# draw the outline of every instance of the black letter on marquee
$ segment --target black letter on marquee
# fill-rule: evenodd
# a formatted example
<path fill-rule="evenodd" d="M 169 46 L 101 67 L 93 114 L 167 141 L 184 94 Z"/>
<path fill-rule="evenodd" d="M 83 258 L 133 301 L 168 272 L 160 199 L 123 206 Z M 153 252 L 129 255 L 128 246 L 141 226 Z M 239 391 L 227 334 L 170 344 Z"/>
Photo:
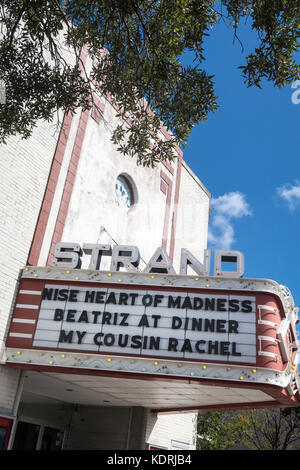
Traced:
<path fill-rule="evenodd" d="M 225 333 L 226 331 L 225 327 L 226 321 L 226 320 L 221 319 L 217 319 L 216 322 L 216 332 L 221 333 Z"/>
<path fill-rule="evenodd" d="M 72 343 L 73 331 L 70 331 L 66 333 L 65 330 L 62 330 L 60 331 L 59 342 L 65 342 Z"/>
<path fill-rule="evenodd" d="M 193 352 L 192 349 L 192 348 L 190 340 L 186 338 L 184 341 L 184 343 L 181 349 L 181 352 L 186 352 L 184 351 Z"/>
<path fill-rule="evenodd" d="M 94 339 L 94 343 L 99 346 L 102 345 L 102 340 L 101 342 L 100 338 L 105 335 L 102 333 L 97 333 L 96 335 L 95 333 Z"/>
<path fill-rule="evenodd" d="M 218 354 L 218 347 L 219 343 L 218 341 L 212 342 L 214 341 L 209 341 L 208 344 L 208 354 Z"/>
<path fill-rule="evenodd" d="M 107 304 L 111 303 L 116 304 L 115 292 L 114 294 L 114 292 L 110 292 L 107 298 L 106 303 Z"/>
<path fill-rule="evenodd" d="M 128 326 L 128 322 L 126 322 L 127 319 L 129 315 L 128 313 L 121 313 L 120 316 L 123 317 L 120 323 L 120 326 Z"/>
<path fill-rule="evenodd" d="M 54 321 L 59 321 L 63 320 L 64 315 L 64 311 L 61 309 L 55 309 L 54 317 Z"/>
<path fill-rule="evenodd" d="M 245 301 L 242 301 L 241 306 L 242 304 L 242 310 L 240 311 L 247 313 L 253 312 L 252 311 L 252 306 L 251 301 L 247 300 L 243 300 Z"/>
<path fill-rule="evenodd" d="M 86 291 L 85 296 L 85 302 L 94 302 L 95 291 Z"/>
<path fill-rule="evenodd" d="M 153 328 L 154 327 L 155 329 L 158 325 L 158 320 L 162 317 L 159 315 L 152 315 L 152 317 L 154 320 Z"/>
<path fill-rule="evenodd" d="M 66 321 L 69 322 L 75 322 L 75 318 L 74 317 L 77 311 L 75 310 L 68 310 L 67 313 Z"/>
<path fill-rule="evenodd" d="M 232 355 L 235 356 L 241 356 L 241 352 L 237 352 L 236 349 L 236 344 L 234 341 L 232 344 Z"/>
<path fill-rule="evenodd" d="M 225 342 L 220 342 L 220 353 L 221 355 L 225 355 L 229 354 L 229 348 L 230 342 L 224 341 Z"/>
<path fill-rule="evenodd" d="M 119 336 L 118 343 L 119 347 L 126 347 L 128 342 L 128 338 L 129 336 L 128 334 L 124 335 L 124 340 L 123 338 L 123 334 L 120 334 Z"/>
<path fill-rule="evenodd" d="M 237 321 L 233 320 L 229 320 L 228 333 L 238 333 L 238 327 L 239 325 Z"/>
<path fill-rule="evenodd" d="M 50 300 L 52 299 L 53 289 L 44 288 L 42 298 L 42 300 Z"/>
<path fill-rule="evenodd" d="M 128 295 L 127 293 L 120 293 L 119 298 L 119 305 L 127 305 Z"/>
<path fill-rule="evenodd" d="M 149 324 L 148 319 L 146 314 L 143 314 L 138 325 L 138 327 L 144 326 L 149 327 Z"/>
<path fill-rule="evenodd" d="M 137 349 L 141 348 L 142 343 L 141 341 L 142 337 L 138 335 L 134 335 L 133 337 L 132 335 L 131 342 L 131 347 L 135 349 Z"/>
<path fill-rule="evenodd" d="M 193 300 L 193 309 L 196 310 L 202 309 L 203 305 L 203 300 L 200 298 L 199 297 L 195 297 Z"/>
<path fill-rule="evenodd" d="M 78 322 L 82 322 L 89 323 L 87 311 L 85 310 L 83 310 L 78 320 Z"/>
<path fill-rule="evenodd" d="M 174 298 L 171 296 L 169 296 L 168 301 L 168 308 L 180 308 L 181 301 L 181 297 L 179 296 L 178 295 L 174 301 Z"/>
<path fill-rule="evenodd" d="M 180 317 L 178 317 L 174 316 L 172 319 L 172 324 L 171 328 L 174 329 L 179 329 L 181 327 L 182 323 L 182 321 Z"/>
<path fill-rule="evenodd" d="M 78 344 L 81 344 L 82 342 L 83 337 L 85 336 L 86 332 L 84 332 L 76 331 L 78 338 Z"/>
<path fill-rule="evenodd" d="M 226 306 L 226 299 L 217 299 L 217 311 L 219 311 L 226 312 L 227 310 L 225 304 Z"/>
<path fill-rule="evenodd" d="M 157 307 L 158 304 L 161 303 L 162 299 L 163 299 L 164 295 L 154 295 L 154 307 Z"/>
<path fill-rule="evenodd" d="M 115 336 L 113 334 L 109 333 L 104 336 L 104 344 L 107 346 L 113 346 L 115 342 Z"/>
<path fill-rule="evenodd" d="M 213 298 L 205 298 L 205 310 L 208 310 L 215 311 L 215 299 Z"/>
<path fill-rule="evenodd" d="M 152 295 L 148 294 L 147 294 L 143 296 L 142 301 L 143 305 L 146 306 L 146 307 L 151 305 L 153 300 Z"/>
<path fill-rule="evenodd" d="M 238 312 L 239 310 L 239 301 L 235 299 L 231 299 L 230 301 L 229 299 L 229 312 Z"/>
<path fill-rule="evenodd" d="M 69 297 L 68 301 L 69 300 L 71 302 L 76 302 L 78 301 L 77 296 L 77 295 L 79 292 L 79 290 L 70 290 Z"/>
<path fill-rule="evenodd" d="M 60 289 L 58 293 L 57 300 L 66 301 L 68 298 L 68 289 Z"/>
<path fill-rule="evenodd" d="M 178 340 L 174 338 L 169 338 L 168 351 L 173 351 L 177 352 L 177 350 Z"/>
<path fill-rule="evenodd" d="M 193 308 L 192 305 L 190 297 L 187 296 L 184 300 L 182 305 L 181 308 L 193 309 L 191 308 Z"/>
<path fill-rule="evenodd" d="M 202 353 L 206 352 L 202 349 L 200 349 L 200 345 L 203 344 L 205 344 L 205 341 L 204 340 L 201 340 L 197 341 L 195 345 L 195 350 L 196 348 L 197 352 Z"/>

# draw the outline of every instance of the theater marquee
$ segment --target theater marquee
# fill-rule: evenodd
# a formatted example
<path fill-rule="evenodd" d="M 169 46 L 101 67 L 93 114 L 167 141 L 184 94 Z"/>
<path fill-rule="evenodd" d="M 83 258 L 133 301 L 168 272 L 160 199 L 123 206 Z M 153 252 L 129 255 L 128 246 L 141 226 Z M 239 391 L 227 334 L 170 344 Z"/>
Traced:
<path fill-rule="evenodd" d="M 71 287 L 67 285 L 59 285 L 44 284 L 38 319 L 32 345 L 36 347 L 73 348 L 80 350 L 120 354 L 151 355 L 192 359 L 208 359 L 221 361 L 240 360 L 244 362 L 256 362 L 256 329 L 255 324 L 256 300 L 255 296 L 214 295 L 209 293 L 197 294 L 178 291 L 158 291 L 154 289 L 140 290 L 112 288 Z"/>
<path fill-rule="evenodd" d="M 298 403 L 298 387 L 296 366 L 298 350 L 296 327 L 298 310 L 288 289 L 273 281 L 257 279 L 225 278 L 180 275 L 102 271 L 54 268 L 27 267 L 22 271 L 19 288 L 4 351 L 3 362 L 10 366 L 45 371 L 93 374 L 117 374 L 126 377 L 157 377 L 174 380 L 191 379 L 224 386 L 232 386 L 237 383 L 251 387 L 272 386 L 284 391 L 285 406 Z"/>

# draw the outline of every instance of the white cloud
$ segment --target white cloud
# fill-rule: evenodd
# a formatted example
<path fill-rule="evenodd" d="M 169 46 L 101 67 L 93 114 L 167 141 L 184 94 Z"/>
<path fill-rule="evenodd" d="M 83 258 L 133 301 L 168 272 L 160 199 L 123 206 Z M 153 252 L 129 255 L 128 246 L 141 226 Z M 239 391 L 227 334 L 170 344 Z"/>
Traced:
<path fill-rule="evenodd" d="M 289 184 L 286 184 L 278 188 L 277 187 L 277 192 L 281 198 L 285 200 L 288 204 L 290 210 L 294 210 L 299 203 L 300 205 L 300 181 L 295 181 L 297 182 L 293 185 Z"/>
<path fill-rule="evenodd" d="M 211 210 L 212 208 L 211 219 L 208 235 L 208 243 L 212 248 L 223 249 L 230 249 L 235 240 L 232 219 L 237 219 L 246 216 L 251 215 L 251 211 L 248 204 L 245 199 L 245 196 L 239 192 L 229 192 L 220 197 L 211 199 Z"/>

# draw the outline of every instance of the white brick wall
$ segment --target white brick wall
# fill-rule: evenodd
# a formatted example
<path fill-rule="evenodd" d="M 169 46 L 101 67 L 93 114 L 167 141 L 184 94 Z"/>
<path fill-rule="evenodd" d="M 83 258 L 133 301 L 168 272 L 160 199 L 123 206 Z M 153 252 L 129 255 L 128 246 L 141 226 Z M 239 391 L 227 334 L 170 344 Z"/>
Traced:
<path fill-rule="evenodd" d="M 17 137 L 9 138 L 6 144 L 0 145 L 0 171 L 1 179 L 0 202 L 0 242 L 1 246 L 0 263 L 0 345 L 4 342 L 10 312 L 15 292 L 19 271 L 26 263 L 45 190 L 58 136 L 58 128 L 55 133 L 56 123 L 40 123 L 29 140 L 24 141 Z M 18 371 L 0 366 L 0 410 L 5 410 L 8 414 L 11 410 L 17 385 Z"/>
<path fill-rule="evenodd" d="M 147 422 L 146 439 L 147 444 L 164 448 L 169 450 L 172 449 L 172 441 L 176 441 L 183 444 L 182 448 L 186 447 L 191 450 L 195 449 L 196 444 L 195 440 L 197 436 L 195 432 L 197 420 L 197 414 L 193 413 L 160 414 L 156 415 L 150 411 L 149 413 Z"/>
<path fill-rule="evenodd" d="M 185 248 L 191 252 L 199 261 L 203 262 L 204 251 L 207 246 L 207 234 L 209 210 L 209 202 L 210 194 L 198 178 L 187 165 L 183 160 L 181 175 L 181 180 L 178 207 L 176 234 L 174 260 L 174 264 L 177 270 L 180 265 L 180 260 L 181 248 Z"/>

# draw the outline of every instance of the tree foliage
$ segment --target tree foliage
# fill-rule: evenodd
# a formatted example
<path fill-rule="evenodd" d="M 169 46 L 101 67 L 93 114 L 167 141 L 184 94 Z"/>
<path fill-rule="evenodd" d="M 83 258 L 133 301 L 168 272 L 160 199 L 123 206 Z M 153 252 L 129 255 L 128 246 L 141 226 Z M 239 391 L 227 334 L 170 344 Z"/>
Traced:
<path fill-rule="evenodd" d="M 251 409 L 242 411 L 214 412 L 210 413 L 200 413 L 198 417 L 198 435 L 197 448 L 204 450 L 223 450 L 235 448 L 240 448 L 252 450 L 287 450 L 300 448 L 300 408 L 271 408 L 255 410 Z"/>
<path fill-rule="evenodd" d="M 15 133 L 27 138 L 39 119 L 50 120 L 57 110 L 73 111 L 80 107 L 87 108 L 91 106 L 92 81 L 98 83 L 99 93 L 112 97 L 122 118 L 112 134 L 112 139 L 124 155 L 137 155 L 141 164 L 150 165 L 161 159 L 171 159 L 174 144 L 185 146 L 193 126 L 206 120 L 209 114 L 217 109 L 213 78 L 205 68 L 205 38 L 213 33 L 218 21 L 225 21 L 232 30 L 233 37 L 238 38 L 240 21 L 247 22 L 257 36 L 257 46 L 246 58 L 241 67 L 242 76 L 247 86 L 261 86 L 264 79 L 270 80 L 279 87 L 290 83 L 297 75 L 299 68 L 294 58 L 299 46 L 300 1 L 275 0 L 112 0 L 0 0 L 1 41 L 0 46 L 0 78 L 5 82 L 7 103 L 0 105 L 0 141 Z M 79 50 L 86 44 L 93 59 L 92 74 L 83 73 Z M 159 132 L 162 124 L 172 132 L 174 139 L 162 139 Z M 71 51 L 76 61 L 72 64 L 66 60 L 65 48 Z M 186 52 L 192 52 L 191 61 L 187 63 Z"/>
<path fill-rule="evenodd" d="M 199 413 L 197 427 L 197 450 L 226 450 L 233 447 L 237 443 L 241 442 L 243 433 L 245 428 L 245 422 L 239 419 L 236 413 L 232 411 L 225 412 L 220 411 L 210 412 Z"/>

